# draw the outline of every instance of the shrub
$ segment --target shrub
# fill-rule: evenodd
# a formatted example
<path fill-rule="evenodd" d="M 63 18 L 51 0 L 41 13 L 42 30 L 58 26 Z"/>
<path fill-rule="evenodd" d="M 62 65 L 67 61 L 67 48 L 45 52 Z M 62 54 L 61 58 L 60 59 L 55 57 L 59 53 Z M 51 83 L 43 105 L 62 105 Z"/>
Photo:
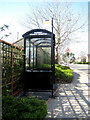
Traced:
<path fill-rule="evenodd" d="M 90 62 L 74 62 L 74 64 L 90 64 Z"/>
<path fill-rule="evenodd" d="M 2 108 L 3 114 L 3 119 L 6 120 L 27 120 L 25 119 L 32 120 L 30 119 L 37 120 L 35 119 L 43 120 L 47 114 L 46 103 L 45 105 L 45 100 L 41 100 L 34 98 L 28 98 L 24 97 L 17 100 L 17 99 L 11 96 L 3 96 L 2 102 L 3 106 L 3 110 Z"/>
<path fill-rule="evenodd" d="M 73 78 L 73 72 L 68 66 L 64 66 L 56 64 L 55 67 L 55 72 L 56 80 L 58 80 L 62 83 L 68 83 L 72 82 Z"/>

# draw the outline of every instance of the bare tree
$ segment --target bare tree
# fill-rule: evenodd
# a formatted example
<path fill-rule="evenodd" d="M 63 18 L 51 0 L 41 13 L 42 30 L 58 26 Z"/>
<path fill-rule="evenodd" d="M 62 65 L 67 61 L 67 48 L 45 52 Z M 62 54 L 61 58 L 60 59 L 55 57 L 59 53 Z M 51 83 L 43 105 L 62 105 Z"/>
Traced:
<path fill-rule="evenodd" d="M 36 28 L 43 28 L 43 24 L 44 20 L 51 20 L 49 19 L 53 18 L 54 25 L 53 26 L 54 32 L 56 35 L 56 41 L 55 39 L 56 43 L 55 45 L 56 53 L 55 51 L 56 55 L 56 63 L 58 63 L 58 62 L 60 51 L 64 45 L 70 42 L 71 41 L 71 37 L 73 34 L 74 33 L 79 30 L 83 27 L 85 26 L 85 22 L 82 23 L 81 21 L 81 17 L 80 14 L 78 14 L 74 13 L 72 8 L 71 7 L 71 3 L 65 2 L 67 3 L 53 2 L 52 3 L 48 2 L 50 3 L 45 3 L 44 6 L 36 7 L 38 8 L 32 7 L 32 4 L 29 4 L 31 10 L 29 11 L 32 11 L 32 14 L 30 13 L 26 15 L 26 19 L 24 24 L 27 28 L 31 29 L 35 27 Z"/>

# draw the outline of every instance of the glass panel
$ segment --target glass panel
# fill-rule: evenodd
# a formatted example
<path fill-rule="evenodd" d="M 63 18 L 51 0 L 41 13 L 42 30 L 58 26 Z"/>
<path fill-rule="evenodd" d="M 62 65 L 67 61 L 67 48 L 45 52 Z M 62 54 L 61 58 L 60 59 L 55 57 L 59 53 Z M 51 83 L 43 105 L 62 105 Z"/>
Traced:
<path fill-rule="evenodd" d="M 29 69 L 29 39 L 27 39 L 26 42 L 26 69 Z"/>
<path fill-rule="evenodd" d="M 34 44 L 34 68 L 36 68 L 36 46 Z"/>
<path fill-rule="evenodd" d="M 49 47 L 41 47 L 43 48 L 39 47 L 38 46 L 37 53 L 37 68 L 45 69 L 50 68 L 51 68 L 51 48 Z"/>
<path fill-rule="evenodd" d="M 31 52 L 30 57 L 30 67 L 32 70 L 33 66 L 33 44 L 31 42 L 30 47 L 30 54 Z"/>
<path fill-rule="evenodd" d="M 37 45 L 42 43 L 44 46 L 45 43 L 44 42 L 48 43 L 48 41 L 51 45 L 51 38 L 32 38 L 31 41 L 33 43 L 36 45 Z M 46 45 L 47 45 L 47 44 L 46 43 Z"/>
<path fill-rule="evenodd" d="M 51 64 L 51 48 L 49 47 L 47 48 L 43 48 L 44 52 L 44 64 L 52 65 Z"/>
<path fill-rule="evenodd" d="M 29 42 L 29 39 L 26 40 L 26 68 L 29 69 L 33 69 L 31 70 L 36 69 L 51 69 L 51 41 L 50 40 L 52 39 L 48 38 L 47 39 L 45 38 L 40 38 L 40 41 L 38 42 L 38 38 L 34 40 L 34 38 L 32 38 Z M 41 42 L 41 44 L 36 44 L 36 42 L 34 43 L 31 41 L 37 41 L 37 43 L 39 43 Z"/>

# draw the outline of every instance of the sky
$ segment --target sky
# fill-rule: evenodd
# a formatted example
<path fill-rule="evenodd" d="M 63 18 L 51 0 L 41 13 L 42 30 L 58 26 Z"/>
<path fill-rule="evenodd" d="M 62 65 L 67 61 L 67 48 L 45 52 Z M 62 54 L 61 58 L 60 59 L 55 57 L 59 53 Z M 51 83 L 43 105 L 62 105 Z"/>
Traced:
<path fill-rule="evenodd" d="M 17 35 L 19 31 L 19 39 L 22 38 L 22 34 L 23 34 L 29 30 L 22 25 L 23 23 L 23 19 L 24 19 L 26 14 L 28 13 L 29 7 L 28 3 L 32 1 L 32 4 L 33 2 L 35 6 L 36 5 L 39 3 L 35 2 L 39 0 L 13 0 L 14 1 L 10 0 L 1 0 L 0 3 L 0 27 L 1 27 L 5 24 L 10 26 L 8 31 L 7 29 L 6 32 L 6 33 L 11 32 L 12 34 L 7 38 L 2 38 L 6 41 L 10 43 L 12 43 L 16 41 L 17 39 Z M 88 51 L 88 31 L 87 26 L 86 28 L 82 30 L 77 33 L 75 33 L 75 38 L 73 36 L 73 39 L 75 39 L 75 42 L 74 41 L 68 46 L 67 44 L 67 47 L 70 47 L 71 51 L 76 54 L 77 57 L 79 55 L 81 51 L 84 51 L 87 55 Z M 75 14 L 76 14 L 80 13 L 83 17 L 81 18 L 83 18 L 81 22 L 84 20 L 86 20 L 87 23 L 88 15 L 88 0 L 73 0 L 72 4 L 73 10 L 74 8 Z M 4 32 L 0 33 L 0 37 L 2 37 L 3 33 Z M 41 3 L 41 1 L 43 5 L 43 1 L 41 0 L 38 1 Z M 46 0 L 44 0 L 46 1 L 48 0 Z M 49 0 L 50 1 L 52 0 Z"/>

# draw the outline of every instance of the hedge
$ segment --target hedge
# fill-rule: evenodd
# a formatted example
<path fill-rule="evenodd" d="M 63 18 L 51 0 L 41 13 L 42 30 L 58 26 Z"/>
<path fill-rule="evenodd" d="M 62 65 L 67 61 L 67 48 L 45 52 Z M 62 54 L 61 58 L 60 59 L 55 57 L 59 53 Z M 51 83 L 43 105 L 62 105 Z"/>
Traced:
<path fill-rule="evenodd" d="M 59 81 L 61 83 L 71 83 L 73 79 L 73 72 L 68 66 L 64 66 L 57 64 L 55 66 L 55 71 L 56 81 Z"/>

